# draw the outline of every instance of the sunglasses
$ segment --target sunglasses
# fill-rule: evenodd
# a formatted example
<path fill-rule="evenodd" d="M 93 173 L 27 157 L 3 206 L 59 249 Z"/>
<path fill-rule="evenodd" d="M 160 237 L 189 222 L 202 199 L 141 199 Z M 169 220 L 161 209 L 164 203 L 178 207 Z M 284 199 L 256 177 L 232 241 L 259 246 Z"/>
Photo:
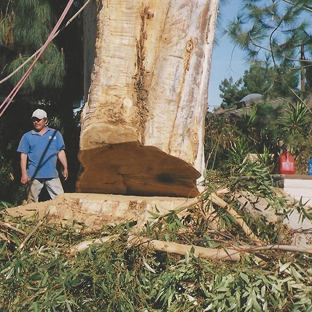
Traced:
<path fill-rule="evenodd" d="M 34 117 L 30 120 L 32 120 L 32 122 L 39 122 L 44 118 L 41 119 Z"/>

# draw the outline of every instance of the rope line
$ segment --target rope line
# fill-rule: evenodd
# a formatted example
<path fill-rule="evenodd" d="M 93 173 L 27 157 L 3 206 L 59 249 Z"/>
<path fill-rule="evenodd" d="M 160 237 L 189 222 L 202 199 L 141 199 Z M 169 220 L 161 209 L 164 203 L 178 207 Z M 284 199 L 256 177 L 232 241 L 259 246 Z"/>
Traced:
<path fill-rule="evenodd" d="M 45 50 L 50 42 L 54 39 L 53 38 L 69 10 L 74 0 L 69 0 L 69 1 L 61 16 L 53 29 L 45 43 L 39 51 L 34 61 L 33 62 L 16 85 L 0 106 L 0 117 L 1 117 L 10 104 L 21 87 L 29 75 L 34 66 Z"/>

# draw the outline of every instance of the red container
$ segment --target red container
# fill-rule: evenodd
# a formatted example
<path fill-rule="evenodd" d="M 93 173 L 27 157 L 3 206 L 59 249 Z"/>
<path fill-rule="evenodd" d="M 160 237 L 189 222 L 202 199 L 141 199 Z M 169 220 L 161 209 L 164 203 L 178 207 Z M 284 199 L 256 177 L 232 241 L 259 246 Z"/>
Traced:
<path fill-rule="evenodd" d="M 287 150 L 286 152 L 279 156 L 279 170 L 280 174 L 295 174 L 295 161 L 293 156 L 289 154 L 289 153 Z"/>

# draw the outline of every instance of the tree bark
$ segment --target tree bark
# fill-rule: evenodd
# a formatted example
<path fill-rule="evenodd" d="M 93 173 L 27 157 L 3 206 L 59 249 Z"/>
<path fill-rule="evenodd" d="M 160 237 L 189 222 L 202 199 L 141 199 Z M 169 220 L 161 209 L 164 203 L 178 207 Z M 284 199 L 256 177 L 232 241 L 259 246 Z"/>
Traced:
<path fill-rule="evenodd" d="M 118 0 L 103 0 L 94 2 L 85 13 L 85 34 L 86 42 L 85 73 L 85 90 L 89 90 L 81 121 L 81 134 L 79 159 L 83 168 L 76 185 L 77 192 L 92 192 L 139 195 L 198 196 L 198 192 L 195 181 L 200 177 L 204 167 L 204 125 L 207 106 L 209 76 L 215 26 L 217 14 L 218 0 L 138 0 L 134 1 Z M 93 42 L 95 49 L 91 50 Z"/>

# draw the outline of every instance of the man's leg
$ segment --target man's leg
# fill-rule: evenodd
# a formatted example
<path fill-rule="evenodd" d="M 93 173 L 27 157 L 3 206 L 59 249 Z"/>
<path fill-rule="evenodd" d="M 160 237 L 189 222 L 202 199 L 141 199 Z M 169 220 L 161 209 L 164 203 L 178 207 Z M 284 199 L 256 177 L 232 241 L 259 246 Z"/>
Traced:
<path fill-rule="evenodd" d="M 36 179 L 30 181 L 27 187 L 27 203 L 38 202 L 39 196 L 40 193 L 44 185 L 42 182 Z"/>
<path fill-rule="evenodd" d="M 59 178 L 54 178 L 56 179 L 49 179 L 45 181 L 45 184 L 48 192 L 51 198 L 52 199 L 53 199 L 57 196 L 56 195 L 64 193 L 64 191 L 61 182 Z"/>

